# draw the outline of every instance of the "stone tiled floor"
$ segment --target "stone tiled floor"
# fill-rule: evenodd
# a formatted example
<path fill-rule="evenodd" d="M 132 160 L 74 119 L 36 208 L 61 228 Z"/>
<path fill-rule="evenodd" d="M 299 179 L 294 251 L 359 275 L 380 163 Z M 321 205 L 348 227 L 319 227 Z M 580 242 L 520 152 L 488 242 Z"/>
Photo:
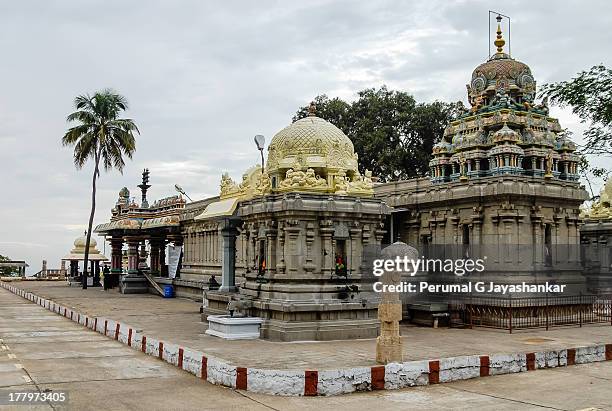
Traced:
<path fill-rule="evenodd" d="M 280 397 L 233 390 L 207 383 L 153 357 L 145 355 L 75 324 L 5 290 L 0 288 L 0 400 L 7 397 L 9 392 L 39 391 L 66 392 L 69 399 L 67 403 L 31 405 L 0 406 L 2 410 L 136 410 L 154 411 L 159 410 L 282 410 L 317 411 L 330 409 L 358 411 L 385 410 L 493 410 L 497 411 L 540 410 L 611 410 L 610 381 L 612 377 L 612 361 L 569 367 L 563 367 L 530 373 L 521 373 L 390 391 L 383 390 L 333 397 Z"/>
<path fill-rule="evenodd" d="M 204 334 L 205 326 L 200 320 L 199 304 L 186 299 L 166 299 L 153 295 L 122 295 L 115 291 L 104 291 L 98 288 L 83 290 L 78 287 L 69 287 L 63 282 L 14 282 L 13 285 L 89 315 L 106 317 L 123 322 L 156 338 L 190 347 L 221 358 L 238 366 L 274 369 L 331 369 L 375 365 L 375 339 L 325 342 L 296 342 L 288 343 L 259 340 L 251 341 L 225 341 Z M 402 327 L 405 360 L 430 359 L 462 355 L 520 352 L 531 352 L 544 349 L 564 348 L 602 343 L 612 343 L 612 326 L 599 325 L 570 328 L 559 328 L 548 331 L 540 330 L 520 331 L 510 335 L 507 331 L 484 329 L 437 329 L 406 326 Z"/>

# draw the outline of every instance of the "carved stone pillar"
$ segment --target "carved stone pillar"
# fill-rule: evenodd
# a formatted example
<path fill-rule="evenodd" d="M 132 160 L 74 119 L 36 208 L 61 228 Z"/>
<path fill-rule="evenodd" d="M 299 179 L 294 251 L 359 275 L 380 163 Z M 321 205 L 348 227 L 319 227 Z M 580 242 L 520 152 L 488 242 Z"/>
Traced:
<path fill-rule="evenodd" d="M 360 270 L 362 263 L 362 245 L 361 241 L 362 235 L 362 229 L 358 221 L 354 221 L 351 226 L 349 230 L 351 245 L 351 251 L 349 255 L 348 266 L 352 274 L 359 272 L 360 278 L 364 272 Z"/>
<path fill-rule="evenodd" d="M 473 228 L 472 243 L 475 245 L 480 245 L 482 242 L 482 226 L 484 218 L 482 211 L 482 207 L 478 206 L 473 208 L 472 221 L 472 230 Z"/>
<path fill-rule="evenodd" d="M 141 270 L 147 269 L 148 268 L 147 261 L 148 254 L 146 248 L 146 241 L 143 239 L 140 244 L 138 268 Z"/>
<path fill-rule="evenodd" d="M 378 223 L 378 227 L 376 228 L 374 236 L 376 245 L 381 245 L 382 241 L 383 238 L 387 231 L 384 228 L 385 226 L 383 222 L 379 222 L 381 223 Z"/>
<path fill-rule="evenodd" d="M 139 246 L 142 239 L 138 237 L 125 237 L 128 245 L 128 271 L 127 275 L 122 275 L 120 281 L 120 286 L 121 292 L 125 294 L 142 293 L 148 293 L 148 287 L 149 287 L 147 279 L 143 276 L 139 270 Z"/>
<path fill-rule="evenodd" d="M 150 247 L 151 251 L 150 260 L 150 268 L 151 274 L 156 275 L 156 276 L 160 274 L 160 250 L 162 242 L 161 238 L 157 237 L 152 237 L 150 240 Z"/>
<path fill-rule="evenodd" d="M 309 273 L 313 272 L 317 268 L 313 262 L 313 244 L 315 237 L 314 225 L 311 221 L 306 224 L 305 238 L 306 248 L 305 252 L 306 258 L 305 256 L 304 270 Z"/>
<path fill-rule="evenodd" d="M 333 251 L 333 247 L 332 238 L 334 230 L 332 220 L 322 220 L 319 224 L 319 231 L 322 241 L 323 252 L 322 267 L 322 272 L 328 274 L 332 272 L 333 268 L 334 259 Z"/>
<path fill-rule="evenodd" d="M 204 263 L 205 255 L 205 233 L 202 226 L 199 226 L 198 229 L 199 229 L 198 236 L 198 261 L 201 265 L 202 264 Z"/>
<path fill-rule="evenodd" d="M 72 260 L 70 262 L 70 276 L 73 277 L 77 277 L 78 275 L 78 261 Z"/>
<path fill-rule="evenodd" d="M 255 226 L 253 223 L 249 223 L 247 230 L 247 260 L 246 262 L 247 272 L 257 272 L 257 256 L 256 241 L 257 231 Z"/>
<path fill-rule="evenodd" d="M 461 244 L 462 240 L 462 233 L 460 229 L 459 230 L 460 223 L 460 219 L 457 213 L 458 210 L 452 210 L 453 214 L 449 218 L 448 216 L 448 221 L 451 223 L 451 227 L 453 239 L 453 244 Z"/>
<path fill-rule="evenodd" d="M 533 255 L 534 265 L 539 266 L 544 263 L 544 257 L 542 243 L 543 245 L 543 235 L 542 231 L 543 221 L 543 215 L 539 212 L 541 212 L 541 206 L 533 206 L 531 212 L 530 218 L 532 226 L 533 246 Z"/>
<path fill-rule="evenodd" d="M 245 245 L 246 232 L 245 227 L 241 226 L 236 227 L 238 232 L 237 236 L 236 245 L 236 267 L 244 268 L 246 260 L 246 243 Z"/>
<path fill-rule="evenodd" d="M 398 292 L 383 292 L 382 300 L 378 308 L 378 317 L 381 323 L 380 330 L 380 335 L 377 339 L 376 350 L 376 360 L 378 363 L 385 364 L 392 362 L 402 362 L 403 358 L 402 345 L 399 327 L 399 323 L 402 318 L 402 304 Z M 382 258 L 395 260 L 396 256 L 402 258 L 405 256 L 414 260 L 418 258 L 418 253 L 416 249 L 398 241 L 382 250 Z M 395 271 L 383 273 L 381 280 L 384 285 L 398 285 L 401 281 L 401 272 Z"/>
<path fill-rule="evenodd" d="M 276 273 L 276 240 L 277 232 L 274 222 L 270 222 L 270 226 L 265 230 L 266 242 L 267 249 L 266 252 L 267 259 L 266 264 L 266 271 L 270 273 Z"/>
<path fill-rule="evenodd" d="M 203 265 L 210 266 L 212 262 L 211 245 L 211 236 L 210 227 L 208 224 L 203 226 Z"/>
<path fill-rule="evenodd" d="M 100 270 L 99 261 L 92 261 L 92 265 L 93 283 L 92 282 L 93 287 L 99 287 L 101 286 L 100 277 Z"/>
<path fill-rule="evenodd" d="M 139 266 L 139 252 L 138 248 L 140 243 L 140 238 L 127 237 L 128 249 L 128 274 L 139 274 L 138 264 Z"/>
<path fill-rule="evenodd" d="M 221 229 L 222 241 L 223 241 L 222 264 L 222 283 L 219 290 L 223 292 L 236 292 L 237 290 L 235 283 L 235 249 L 236 237 L 238 233 L 236 229 L 228 222 L 226 226 Z"/>
<path fill-rule="evenodd" d="M 284 250 L 285 242 L 285 233 L 284 228 L 285 226 L 283 222 L 279 222 L 277 230 L 277 236 L 279 255 L 279 259 L 276 265 L 277 273 L 284 273 L 286 268 L 285 259 L 285 248 Z"/>
<path fill-rule="evenodd" d="M 296 220 L 287 220 L 285 230 L 287 234 L 287 240 L 285 246 L 286 253 L 285 254 L 286 262 L 288 271 L 293 272 L 298 271 L 298 239 L 301 229 L 299 225 L 299 220 L 295 219 Z"/>
<path fill-rule="evenodd" d="M 112 237 L 110 241 L 111 245 L 111 273 L 122 274 L 122 259 L 123 237 Z"/>

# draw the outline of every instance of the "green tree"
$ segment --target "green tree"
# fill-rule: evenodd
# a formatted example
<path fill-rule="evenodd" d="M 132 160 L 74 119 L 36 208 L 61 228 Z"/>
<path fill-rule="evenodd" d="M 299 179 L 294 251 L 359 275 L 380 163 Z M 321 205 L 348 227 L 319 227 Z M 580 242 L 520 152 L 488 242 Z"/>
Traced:
<path fill-rule="evenodd" d="M 342 130 L 348 130 L 352 123 L 351 105 L 348 103 L 338 98 L 329 99 L 327 95 L 323 94 L 318 96 L 312 101 L 315 103 L 317 116 L 327 120 L 338 127 Z M 294 116 L 293 121 L 306 117 L 308 114 L 308 105 L 300 108 Z"/>
<path fill-rule="evenodd" d="M 357 100 L 351 103 L 346 102 L 338 98 L 329 99 L 326 95 L 319 95 L 314 99 L 318 116 L 327 120 L 341 129 L 352 141 L 359 157 L 360 171 L 370 170 L 382 181 L 389 181 L 396 178 L 406 178 L 426 175 L 433 145 L 441 139 L 445 127 L 463 108 L 462 102 L 452 103 L 435 102 L 431 103 L 417 103 L 411 95 L 405 92 L 390 90 L 383 86 L 378 89 L 367 89 L 359 92 Z M 301 107 L 294 116 L 294 120 L 305 117 L 308 113 L 308 107 Z"/>
<path fill-rule="evenodd" d="M 549 98 L 552 104 L 556 104 L 562 107 L 570 106 L 574 114 L 578 115 L 583 123 L 590 123 L 584 135 L 585 143 L 580 147 L 582 154 L 607 155 L 612 154 L 612 70 L 598 64 L 587 71 L 583 71 L 569 81 L 547 84 L 542 87 L 541 94 L 544 98 Z"/>
<path fill-rule="evenodd" d="M 599 196 L 594 193 L 592 180 L 606 180 L 610 174 L 610 170 L 600 167 L 592 167 L 588 159 L 592 156 L 612 155 L 612 70 L 602 65 L 598 65 L 581 72 L 571 80 L 543 85 L 540 93 L 543 98 L 550 99 L 551 103 L 564 107 L 569 106 L 574 114 L 580 117 L 581 121 L 589 125 L 584 134 L 585 142 L 579 146 L 578 152 L 581 156 L 579 171 L 586 182 L 591 194 L 591 200 L 596 200 Z"/>
<path fill-rule="evenodd" d="M 14 269 L 11 267 L 0 267 L 0 276 L 7 276 L 5 277 L 11 276 L 13 275 Z M 0 262 L 6 262 L 11 261 L 10 258 L 6 257 L 7 256 L 0 255 Z"/>
<path fill-rule="evenodd" d="M 94 160 L 94 169 L 92 181 L 91 208 L 86 239 L 86 244 L 84 260 L 83 289 L 87 289 L 87 272 L 89 249 L 96 204 L 96 183 L 100 175 L 101 165 L 107 172 L 115 168 L 121 173 L 125 164 L 123 157 L 124 155 L 131 159 L 135 149 L 135 141 L 134 132 L 140 133 L 133 119 L 118 118 L 129 107 L 126 99 L 112 90 L 107 89 L 91 95 L 87 94 L 76 97 L 74 103 L 76 111 L 67 116 L 68 123 L 77 123 L 69 129 L 62 139 L 63 146 L 74 146 L 74 163 L 77 169 L 82 169 L 89 158 Z"/>

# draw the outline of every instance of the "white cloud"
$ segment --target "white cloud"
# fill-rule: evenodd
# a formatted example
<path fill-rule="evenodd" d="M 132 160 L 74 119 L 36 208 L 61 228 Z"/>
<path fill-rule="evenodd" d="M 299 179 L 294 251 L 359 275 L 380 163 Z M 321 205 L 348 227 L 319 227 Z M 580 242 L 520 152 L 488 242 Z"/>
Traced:
<path fill-rule="evenodd" d="M 150 200 L 175 194 L 174 183 L 180 184 L 193 198 L 217 194 L 221 172 L 227 171 L 238 180 L 243 170 L 260 161 L 251 136 L 261 133 L 269 139 L 288 124 L 296 109 L 320 93 L 352 99 L 360 89 L 383 85 L 406 90 L 422 101 L 465 99 L 465 87 L 473 68 L 484 60 L 488 50 L 486 14 L 492 5 L 484 1 L 335 1 L 315 0 L 306 2 L 182 1 L 180 7 L 167 1 L 131 2 L 103 1 L 4 2 L 0 6 L 0 47 L 3 51 L 0 78 L 4 79 L 0 102 L 0 254 L 27 260 L 35 272 L 44 257 L 53 267 L 72 246 L 73 239 L 81 234 L 89 216 L 91 165 L 80 171 L 74 169 L 70 148 L 62 148 L 58 142 L 66 129 L 65 118 L 76 95 L 111 86 L 127 96 L 132 106 L 128 114 L 136 120 L 142 131 L 133 161 L 129 161 L 123 173 L 103 173 L 99 183 L 96 224 L 107 220 L 120 188 L 127 185 L 137 198 L 140 173 L 145 166 L 151 170 Z M 612 4 L 602 0 L 585 5 L 578 1 L 505 2 L 503 12 L 513 17 L 512 48 L 514 55 L 531 66 L 539 83 L 566 79 L 581 70 L 601 62 L 612 66 L 608 51 L 612 36 L 607 28 Z M 582 126 L 566 111 L 557 111 L 564 126 L 580 131 Z"/>

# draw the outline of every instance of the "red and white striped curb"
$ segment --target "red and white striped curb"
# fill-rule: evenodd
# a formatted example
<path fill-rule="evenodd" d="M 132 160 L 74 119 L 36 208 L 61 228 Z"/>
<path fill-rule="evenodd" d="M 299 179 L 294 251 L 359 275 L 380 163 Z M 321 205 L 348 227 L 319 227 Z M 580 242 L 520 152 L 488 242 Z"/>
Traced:
<path fill-rule="evenodd" d="M 538 352 L 463 356 L 430 360 L 414 361 L 375 366 L 330 370 L 281 370 L 259 369 L 234 366 L 221 359 L 209 356 L 202 352 L 153 338 L 126 324 L 102 317 L 91 317 L 1 281 L 2 287 L 49 310 L 137 350 L 165 361 L 214 384 L 260 393 L 288 396 L 338 395 L 360 391 L 398 389 L 413 386 L 420 386 L 481 377 L 530 371 L 541 369 L 612 360 L 612 344 L 606 344 Z"/>

